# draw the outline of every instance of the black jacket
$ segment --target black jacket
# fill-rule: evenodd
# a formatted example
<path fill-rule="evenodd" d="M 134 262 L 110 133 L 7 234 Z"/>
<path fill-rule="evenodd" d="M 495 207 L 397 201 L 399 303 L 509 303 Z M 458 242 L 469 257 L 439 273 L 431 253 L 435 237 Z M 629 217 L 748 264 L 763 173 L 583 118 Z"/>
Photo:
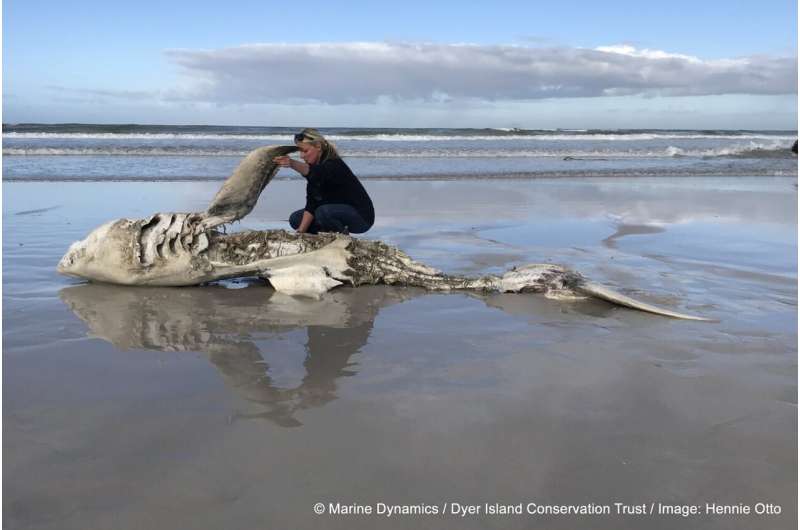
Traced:
<path fill-rule="evenodd" d="M 374 224 L 374 209 L 371 199 L 358 179 L 341 159 L 337 158 L 328 160 L 320 164 L 310 165 L 309 171 L 306 177 L 307 181 L 305 210 L 313 215 L 317 207 L 326 204 L 347 204 L 353 206 L 368 224 Z"/>

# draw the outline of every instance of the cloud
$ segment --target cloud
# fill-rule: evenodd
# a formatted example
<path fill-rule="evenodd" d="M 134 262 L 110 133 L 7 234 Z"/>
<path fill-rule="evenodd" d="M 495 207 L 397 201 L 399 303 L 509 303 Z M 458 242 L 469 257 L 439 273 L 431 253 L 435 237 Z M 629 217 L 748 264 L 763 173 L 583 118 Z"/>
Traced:
<path fill-rule="evenodd" d="M 596 49 L 499 45 L 391 43 L 354 42 L 350 43 L 256 44 L 213 50 L 170 49 L 166 55 L 182 69 L 186 81 L 181 88 L 170 91 L 167 97 L 225 104 L 278 102 L 293 103 L 323 102 L 328 104 L 369 103 L 388 98 L 398 101 L 451 101 L 472 99 L 493 101 L 526 100 L 546 98 L 617 96 L 631 95 L 674 96 L 734 94 L 792 94 L 797 92 L 797 58 L 761 56 L 711 60 L 658 50 L 638 49 L 629 45 L 605 46 Z"/>
<path fill-rule="evenodd" d="M 615 45 L 611 46 L 605 46 L 594 48 L 598 51 L 626 55 L 632 57 L 639 57 L 649 59 L 678 59 L 686 61 L 693 64 L 702 64 L 702 61 L 697 57 L 680 54 L 669 53 L 664 51 L 647 49 L 639 50 L 630 45 Z"/>

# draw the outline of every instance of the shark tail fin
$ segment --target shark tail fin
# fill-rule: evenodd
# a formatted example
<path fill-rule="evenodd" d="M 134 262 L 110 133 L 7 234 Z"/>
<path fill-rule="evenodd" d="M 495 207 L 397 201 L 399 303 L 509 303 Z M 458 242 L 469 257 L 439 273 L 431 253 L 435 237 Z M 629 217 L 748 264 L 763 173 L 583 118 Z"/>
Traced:
<path fill-rule="evenodd" d="M 576 289 L 584 294 L 592 296 L 619 305 L 646 312 L 673 318 L 698 321 L 715 322 L 715 320 L 703 317 L 685 314 L 665 309 L 643 302 L 639 301 L 599 284 L 592 282 L 585 282 Z"/>

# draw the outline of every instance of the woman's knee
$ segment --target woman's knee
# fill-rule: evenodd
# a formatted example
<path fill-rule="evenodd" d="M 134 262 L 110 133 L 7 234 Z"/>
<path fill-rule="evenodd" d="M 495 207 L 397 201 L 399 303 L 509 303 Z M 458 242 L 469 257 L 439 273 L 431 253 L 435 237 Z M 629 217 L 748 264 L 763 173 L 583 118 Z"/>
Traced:
<path fill-rule="evenodd" d="M 289 220 L 290 225 L 293 229 L 297 229 L 300 225 L 302 221 L 304 210 L 297 210 L 290 215 Z"/>
<path fill-rule="evenodd" d="M 370 227 L 355 209 L 348 205 L 330 204 L 318 207 L 315 211 L 315 218 L 322 228 L 323 231 L 329 231 L 349 233 L 362 233 L 367 231 Z"/>
<path fill-rule="evenodd" d="M 334 208 L 329 205 L 322 205 L 317 208 L 314 213 L 314 217 L 317 223 L 325 230 L 335 230 L 339 229 L 341 224 L 339 219 L 335 214 Z"/>
<path fill-rule="evenodd" d="M 366 232 L 373 226 L 363 222 L 361 223 L 354 223 L 354 226 L 349 226 L 348 231 L 353 234 L 361 234 Z"/>

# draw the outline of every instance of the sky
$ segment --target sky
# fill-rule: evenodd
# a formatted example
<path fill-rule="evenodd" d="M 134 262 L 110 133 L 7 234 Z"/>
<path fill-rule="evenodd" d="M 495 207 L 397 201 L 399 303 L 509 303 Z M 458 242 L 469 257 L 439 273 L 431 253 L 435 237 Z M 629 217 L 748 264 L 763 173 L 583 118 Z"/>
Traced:
<path fill-rule="evenodd" d="M 431 127 L 797 129 L 797 3 L 793 0 L 643 2 L 639 1 L 479 2 L 430 1 L 374 2 L 259 2 L 148 1 L 131 2 L 7 0 L 3 1 L 3 122 L 189 124 L 345 127 Z"/>

